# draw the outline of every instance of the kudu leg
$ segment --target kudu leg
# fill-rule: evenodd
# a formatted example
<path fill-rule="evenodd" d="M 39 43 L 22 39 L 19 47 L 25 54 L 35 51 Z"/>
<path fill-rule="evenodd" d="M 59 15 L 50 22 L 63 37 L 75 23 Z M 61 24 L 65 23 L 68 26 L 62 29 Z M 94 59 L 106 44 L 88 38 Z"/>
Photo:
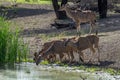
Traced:
<path fill-rule="evenodd" d="M 71 62 L 72 62 L 74 58 L 73 51 L 70 52 L 71 58 Z"/>
<path fill-rule="evenodd" d="M 93 29 L 93 25 L 91 21 L 90 24 L 90 29 L 89 34 L 91 34 Z"/>
<path fill-rule="evenodd" d="M 92 56 L 88 62 L 88 63 L 91 62 L 92 62 L 92 60 L 95 55 L 95 49 L 92 47 L 90 47 L 91 52 L 92 50 L 92 55 L 90 56 Z"/>
<path fill-rule="evenodd" d="M 53 56 L 52 54 L 53 60 L 54 63 L 56 60 L 56 54 L 54 54 Z"/>
<path fill-rule="evenodd" d="M 62 53 L 58 55 L 60 56 L 60 62 L 64 61 L 63 60 L 64 54 Z"/>
<path fill-rule="evenodd" d="M 99 47 L 97 47 L 98 53 L 98 62 L 100 62 L 100 51 Z"/>
<path fill-rule="evenodd" d="M 97 27 L 95 23 L 95 21 L 91 21 L 93 22 L 90 22 L 90 29 L 89 34 L 91 34 L 93 29 L 95 30 L 96 36 L 98 32 L 98 31 Z"/>
<path fill-rule="evenodd" d="M 77 33 L 78 36 L 82 35 L 81 34 L 81 30 L 80 23 L 76 23 Z"/>
<path fill-rule="evenodd" d="M 97 42 L 94 47 L 96 48 L 98 53 L 97 58 L 98 58 L 98 62 L 100 62 L 100 50 L 98 44 L 98 42 Z"/>
<path fill-rule="evenodd" d="M 93 28 L 90 26 L 90 29 L 89 34 L 91 34 Z"/>
<path fill-rule="evenodd" d="M 79 52 L 79 62 L 81 60 L 84 64 L 84 53 L 83 52 Z"/>
<path fill-rule="evenodd" d="M 71 60 L 70 53 L 67 53 L 68 59 L 70 64 Z"/>
<path fill-rule="evenodd" d="M 69 54 L 69 63 L 71 63 L 72 62 L 74 58 L 73 51 L 70 51 Z"/>

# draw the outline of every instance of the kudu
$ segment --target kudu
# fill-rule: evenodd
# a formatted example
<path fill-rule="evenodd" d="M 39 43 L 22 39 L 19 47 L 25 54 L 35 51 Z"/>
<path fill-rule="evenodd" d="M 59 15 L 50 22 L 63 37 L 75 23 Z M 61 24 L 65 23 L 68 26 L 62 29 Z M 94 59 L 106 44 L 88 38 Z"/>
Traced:
<path fill-rule="evenodd" d="M 68 40 L 65 45 L 68 46 L 75 48 L 76 48 L 79 54 L 79 57 L 83 59 L 81 60 L 84 60 L 84 53 L 81 51 L 88 49 L 89 48 L 92 52 L 93 53 L 92 56 L 94 57 L 96 51 L 95 48 L 97 48 L 98 52 L 99 52 L 99 37 L 95 35 L 89 35 L 85 37 L 80 37 L 75 40 L 73 39 Z M 98 57 L 98 61 L 100 61 L 99 55 Z M 90 61 L 93 59 L 91 58 L 89 61 Z M 76 46 L 73 46 L 74 45 Z M 99 53 L 98 53 L 98 54 L 99 54 Z"/>
<path fill-rule="evenodd" d="M 37 53 L 37 52 L 34 53 L 34 58 L 33 59 L 36 62 L 37 58 L 39 55 L 43 55 L 43 54 L 52 45 L 52 43 L 54 43 L 55 41 L 50 41 L 50 42 L 47 42 L 43 44 L 43 46 L 42 46 L 42 50 Z M 52 62 L 56 60 L 56 55 L 54 53 L 49 54 L 44 57 L 44 59 L 49 61 Z M 62 54 L 60 55 L 60 60 L 64 56 Z M 51 60 L 51 61 L 50 60 Z"/>
<path fill-rule="evenodd" d="M 72 51 L 73 53 L 73 50 L 66 46 L 65 47 L 65 42 L 67 41 L 63 40 L 55 40 L 57 41 L 52 41 L 51 45 L 45 50 L 40 54 L 38 55 L 37 56 L 35 60 L 36 61 L 36 65 L 40 64 L 38 63 L 42 61 L 40 60 L 42 60 L 48 55 L 52 54 L 56 55 L 54 54 L 59 54 L 60 56 L 61 61 L 64 55 L 62 54 L 65 53 L 68 55 L 68 56 L 70 60 L 70 55 L 71 57 L 70 63 L 72 61 L 74 57 Z"/>
<path fill-rule="evenodd" d="M 70 8 L 72 7 L 68 4 L 63 5 L 65 6 L 61 6 L 60 10 L 65 10 L 67 15 L 69 16 L 67 17 L 69 17 L 75 22 L 78 35 L 80 33 L 81 35 L 80 31 L 81 27 L 80 26 L 81 23 L 84 23 L 89 22 L 90 24 L 90 29 L 89 34 L 90 34 L 93 28 L 96 27 L 96 23 L 95 25 L 96 19 L 96 15 L 93 11 L 89 10 L 81 11 L 83 10 L 74 9 L 74 10 Z"/>

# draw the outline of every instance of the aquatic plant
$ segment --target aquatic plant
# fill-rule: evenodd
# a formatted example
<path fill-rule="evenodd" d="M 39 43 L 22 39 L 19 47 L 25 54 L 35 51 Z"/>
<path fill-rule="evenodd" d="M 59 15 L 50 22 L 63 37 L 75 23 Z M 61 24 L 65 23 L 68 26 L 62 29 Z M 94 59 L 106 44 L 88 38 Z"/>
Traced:
<path fill-rule="evenodd" d="M 27 45 L 24 44 L 22 39 L 20 38 L 19 37 L 19 29 L 15 28 L 17 29 L 11 30 L 11 23 L 7 21 L 2 17 L 0 17 L 0 63 L 10 63 L 21 62 L 22 60 L 26 60 L 27 58 L 28 49 Z"/>

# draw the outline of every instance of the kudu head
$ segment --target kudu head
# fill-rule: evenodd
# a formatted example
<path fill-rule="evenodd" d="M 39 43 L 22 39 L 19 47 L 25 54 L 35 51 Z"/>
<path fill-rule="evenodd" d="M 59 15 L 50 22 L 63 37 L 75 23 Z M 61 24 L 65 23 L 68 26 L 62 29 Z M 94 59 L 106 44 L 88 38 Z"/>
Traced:
<path fill-rule="evenodd" d="M 71 6 L 67 3 L 68 4 L 61 5 L 59 11 L 65 11 L 66 9 L 67 8 Z"/>
<path fill-rule="evenodd" d="M 38 65 L 41 61 L 42 59 L 41 54 L 37 54 L 37 51 L 36 53 L 35 51 L 33 60 L 35 61 L 36 65 Z"/>
<path fill-rule="evenodd" d="M 35 55 L 34 59 L 37 66 L 42 60 L 46 59 L 49 54 L 49 53 L 51 50 L 54 44 L 54 42 L 52 42 L 52 43 L 49 47 L 49 48 L 44 51 L 40 52 L 37 56 L 35 52 L 34 57 Z"/>
<path fill-rule="evenodd" d="M 36 65 L 38 65 L 43 59 L 42 55 L 40 53 L 37 57 L 35 63 L 36 61 Z"/>

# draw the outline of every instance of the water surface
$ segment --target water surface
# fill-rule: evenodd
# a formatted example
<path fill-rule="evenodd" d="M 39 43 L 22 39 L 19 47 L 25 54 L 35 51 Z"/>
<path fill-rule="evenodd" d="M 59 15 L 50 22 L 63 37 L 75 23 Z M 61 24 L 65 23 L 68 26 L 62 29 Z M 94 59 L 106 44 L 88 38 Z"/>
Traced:
<path fill-rule="evenodd" d="M 91 72 L 86 72 L 82 70 L 78 70 L 74 68 L 68 67 L 51 66 L 49 66 L 41 65 L 37 66 L 33 63 L 23 63 L 21 64 L 17 64 L 13 66 L 14 65 L 10 66 L 11 65 L 0 66 L 0 80 L 84 80 L 82 79 L 89 80 L 120 80 L 120 78 L 118 78 L 118 79 L 113 76 L 108 74 L 108 73 L 99 72 L 89 73 Z"/>

